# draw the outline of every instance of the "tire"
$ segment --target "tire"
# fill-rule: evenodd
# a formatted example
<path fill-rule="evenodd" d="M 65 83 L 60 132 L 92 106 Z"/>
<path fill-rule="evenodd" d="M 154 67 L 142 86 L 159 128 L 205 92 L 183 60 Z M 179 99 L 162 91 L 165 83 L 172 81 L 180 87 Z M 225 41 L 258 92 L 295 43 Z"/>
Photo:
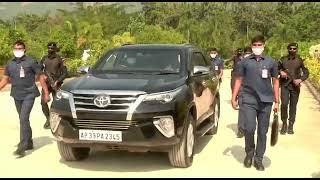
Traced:
<path fill-rule="evenodd" d="M 218 121 L 214 124 L 217 124 L 211 128 L 206 134 L 207 135 L 213 135 L 217 134 L 219 124 L 220 112 L 220 101 L 219 97 L 217 97 L 215 98 L 214 109 L 214 113 L 209 117 L 211 122 L 212 120 L 213 122 Z"/>
<path fill-rule="evenodd" d="M 171 150 L 168 153 L 169 160 L 172 166 L 182 168 L 190 167 L 192 165 L 194 152 L 195 134 L 195 127 L 196 129 L 195 122 L 193 117 L 190 113 L 185 124 L 181 141 L 177 144 L 173 146 Z M 189 149 L 188 147 L 189 144 Z"/>
<path fill-rule="evenodd" d="M 72 147 L 68 144 L 60 141 L 57 142 L 59 152 L 62 158 L 67 161 L 76 161 L 86 159 L 89 155 L 90 148 L 83 148 L 79 147 L 79 148 Z"/>

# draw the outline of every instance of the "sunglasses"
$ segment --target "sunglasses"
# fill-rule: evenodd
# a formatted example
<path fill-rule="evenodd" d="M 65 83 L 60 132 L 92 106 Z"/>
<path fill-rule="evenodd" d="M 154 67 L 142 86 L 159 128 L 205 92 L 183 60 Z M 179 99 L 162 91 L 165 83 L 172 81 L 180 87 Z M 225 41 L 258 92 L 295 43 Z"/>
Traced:
<path fill-rule="evenodd" d="M 298 48 L 289 48 L 289 50 L 296 50 Z"/>

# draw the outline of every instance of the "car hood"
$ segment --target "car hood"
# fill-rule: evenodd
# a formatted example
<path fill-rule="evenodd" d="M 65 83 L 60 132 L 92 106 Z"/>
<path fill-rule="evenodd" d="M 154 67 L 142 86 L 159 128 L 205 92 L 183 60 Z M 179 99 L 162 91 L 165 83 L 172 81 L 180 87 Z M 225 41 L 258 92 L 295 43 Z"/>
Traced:
<path fill-rule="evenodd" d="M 69 92 L 73 90 L 122 90 L 143 91 L 147 93 L 152 93 L 166 91 L 171 90 L 183 85 L 185 83 L 186 77 L 177 74 L 163 75 L 138 74 L 102 74 L 96 75 L 88 74 L 83 76 L 69 81 L 63 84 L 61 89 Z"/>

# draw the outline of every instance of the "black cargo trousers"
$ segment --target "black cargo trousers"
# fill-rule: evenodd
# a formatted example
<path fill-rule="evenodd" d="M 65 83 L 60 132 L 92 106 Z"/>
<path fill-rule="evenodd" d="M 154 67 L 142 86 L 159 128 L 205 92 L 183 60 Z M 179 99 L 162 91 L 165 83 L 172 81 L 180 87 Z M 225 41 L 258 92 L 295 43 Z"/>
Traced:
<path fill-rule="evenodd" d="M 286 123 L 288 119 L 290 124 L 294 124 L 296 116 L 296 109 L 299 98 L 300 91 L 300 87 L 298 86 L 296 86 L 291 83 L 287 85 L 281 84 L 281 120 L 285 123 Z M 288 105 L 289 107 L 289 120 L 288 117 Z"/>
<path fill-rule="evenodd" d="M 48 103 L 44 102 L 44 92 L 42 88 L 41 97 L 41 103 L 43 114 L 45 115 L 47 123 L 48 121 L 49 123 L 49 117 L 50 111 L 48 105 Z M 47 88 L 48 86 L 49 95 L 50 93 L 52 94 L 52 98 L 54 98 L 57 92 L 55 89 L 54 90 L 48 82 L 47 84 Z M 59 89 L 60 86 L 62 86 L 58 84 L 56 89 Z"/>

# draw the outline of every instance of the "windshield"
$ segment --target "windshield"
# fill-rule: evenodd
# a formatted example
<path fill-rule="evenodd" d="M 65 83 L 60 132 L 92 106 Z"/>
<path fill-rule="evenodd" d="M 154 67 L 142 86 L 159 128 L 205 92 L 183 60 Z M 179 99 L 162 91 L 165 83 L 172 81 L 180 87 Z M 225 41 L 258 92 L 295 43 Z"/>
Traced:
<path fill-rule="evenodd" d="M 157 49 L 119 49 L 107 54 L 106 56 L 101 59 L 97 65 L 93 68 L 93 73 L 100 73 L 113 72 L 111 71 L 118 72 L 147 72 L 163 74 L 178 73 L 180 72 L 181 62 L 181 53 L 179 50 Z"/>

